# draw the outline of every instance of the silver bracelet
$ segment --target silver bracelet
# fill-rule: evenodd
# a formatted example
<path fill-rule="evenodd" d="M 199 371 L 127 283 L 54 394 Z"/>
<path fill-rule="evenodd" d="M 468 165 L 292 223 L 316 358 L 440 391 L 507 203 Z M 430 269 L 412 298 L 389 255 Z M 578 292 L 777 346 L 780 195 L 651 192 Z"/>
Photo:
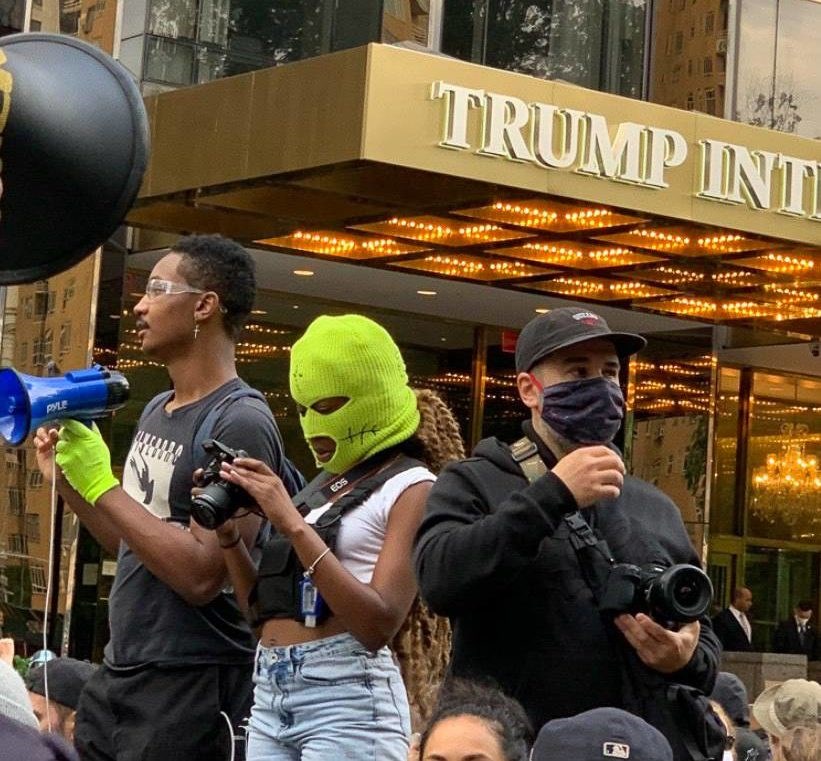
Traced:
<path fill-rule="evenodd" d="M 318 565 L 323 558 L 331 551 L 330 548 L 326 548 L 313 562 L 303 573 L 304 578 L 311 579 L 315 572 Z"/>

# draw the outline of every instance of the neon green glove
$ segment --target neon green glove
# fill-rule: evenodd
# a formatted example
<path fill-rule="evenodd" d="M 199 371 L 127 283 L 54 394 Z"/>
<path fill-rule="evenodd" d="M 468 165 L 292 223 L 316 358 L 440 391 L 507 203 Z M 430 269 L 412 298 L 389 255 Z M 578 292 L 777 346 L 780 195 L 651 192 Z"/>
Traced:
<path fill-rule="evenodd" d="M 76 420 L 65 420 L 59 432 L 59 440 L 56 446 L 56 463 L 61 469 L 66 479 L 75 491 L 79 493 L 85 501 L 92 505 L 106 492 L 119 485 L 119 481 L 113 475 L 110 462 L 110 453 L 96 425 L 91 428 Z"/>

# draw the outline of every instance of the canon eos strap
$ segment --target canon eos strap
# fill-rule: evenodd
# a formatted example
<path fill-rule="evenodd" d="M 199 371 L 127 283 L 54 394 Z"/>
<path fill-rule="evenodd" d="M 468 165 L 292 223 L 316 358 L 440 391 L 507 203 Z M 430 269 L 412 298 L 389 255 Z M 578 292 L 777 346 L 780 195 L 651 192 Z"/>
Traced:
<path fill-rule="evenodd" d="M 327 473 L 321 472 L 312 481 L 293 497 L 293 502 L 297 509 L 304 515 L 311 510 L 320 508 L 332 500 L 334 496 L 350 484 L 355 484 L 366 477 L 377 472 L 387 461 L 396 456 L 395 448 L 378 453 L 341 474 L 335 475 L 329 481 Z"/>

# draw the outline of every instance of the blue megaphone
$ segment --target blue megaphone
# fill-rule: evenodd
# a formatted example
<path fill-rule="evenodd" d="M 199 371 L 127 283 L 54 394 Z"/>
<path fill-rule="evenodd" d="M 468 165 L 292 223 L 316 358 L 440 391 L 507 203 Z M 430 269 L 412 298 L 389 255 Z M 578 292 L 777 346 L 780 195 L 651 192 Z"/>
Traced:
<path fill-rule="evenodd" d="M 95 365 L 88 369 L 70 371 L 61 377 L 45 378 L 22 374 L 11 368 L 0 369 L 0 436 L 7 446 L 21 445 L 31 431 L 47 421 L 70 418 L 86 421 L 103 416 L 123 406 L 129 398 L 129 385 L 124 376 L 99 365 Z"/>

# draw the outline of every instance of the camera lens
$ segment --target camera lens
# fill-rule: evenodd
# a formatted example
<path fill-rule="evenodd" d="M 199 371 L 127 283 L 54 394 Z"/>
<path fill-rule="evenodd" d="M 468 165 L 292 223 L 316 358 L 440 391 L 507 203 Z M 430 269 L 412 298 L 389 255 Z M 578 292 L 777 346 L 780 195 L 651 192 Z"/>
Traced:
<path fill-rule="evenodd" d="M 236 508 L 233 504 L 232 494 L 225 484 L 215 483 L 205 487 L 202 492 L 191 499 L 191 516 L 203 527 L 212 530 L 226 522 L 235 512 Z"/>
<path fill-rule="evenodd" d="M 656 617 L 678 623 L 688 623 L 696 620 L 709 611 L 713 595 L 713 589 L 709 577 L 698 567 L 685 564 L 678 564 L 664 570 L 649 583 L 647 590 L 647 600 L 652 614 Z"/>

